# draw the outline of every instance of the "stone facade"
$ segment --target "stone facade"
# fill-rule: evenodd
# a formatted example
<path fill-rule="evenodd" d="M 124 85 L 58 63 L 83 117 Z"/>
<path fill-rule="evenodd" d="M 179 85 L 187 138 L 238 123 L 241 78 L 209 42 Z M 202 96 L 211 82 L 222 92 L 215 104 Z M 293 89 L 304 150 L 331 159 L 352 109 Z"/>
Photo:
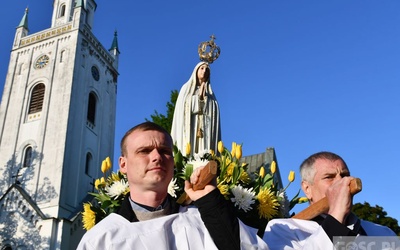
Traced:
<path fill-rule="evenodd" d="M 93 190 L 93 180 L 101 175 L 99 167 L 103 159 L 108 156 L 113 157 L 115 125 L 117 79 L 118 75 L 117 69 L 119 52 L 118 48 L 105 49 L 91 32 L 96 4 L 93 0 L 54 0 L 53 7 L 52 24 L 50 28 L 33 34 L 28 34 L 27 11 L 16 31 L 15 39 L 12 48 L 0 110 L 0 249 L 69 249 L 75 249 L 83 233 L 80 212 L 88 192 Z"/>

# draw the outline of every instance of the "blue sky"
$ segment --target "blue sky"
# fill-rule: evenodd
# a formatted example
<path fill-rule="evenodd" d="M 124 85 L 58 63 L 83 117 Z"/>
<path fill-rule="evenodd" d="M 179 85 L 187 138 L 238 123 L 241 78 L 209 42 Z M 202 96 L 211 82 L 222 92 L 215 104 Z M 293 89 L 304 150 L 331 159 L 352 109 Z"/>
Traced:
<path fill-rule="evenodd" d="M 295 170 L 298 178 L 298 166 L 308 156 L 321 150 L 333 151 L 345 159 L 353 176 L 361 178 L 363 182 L 363 191 L 355 196 L 354 201 L 380 205 L 390 216 L 400 220 L 397 198 L 400 168 L 400 0 L 339 0 L 331 1 L 309 0 L 266 0 L 238 1 L 218 0 L 190 1 L 184 0 L 112 1 L 98 0 L 93 32 L 106 48 L 110 47 L 115 29 L 117 29 L 120 52 L 115 146 L 120 140 L 126 130 L 150 117 L 154 110 L 164 114 L 171 90 L 179 89 L 188 78 L 198 60 L 197 47 L 200 42 L 208 40 L 211 34 L 215 34 L 217 43 L 221 48 L 221 57 L 211 65 L 211 83 L 220 106 L 223 143 L 230 145 L 232 141 L 243 144 L 244 156 L 264 152 L 267 147 L 274 147 L 284 182 L 290 170 Z M 2 92 L 9 60 L 9 55 L 16 28 L 22 18 L 25 8 L 29 6 L 29 28 L 31 34 L 50 27 L 52 8 L 52 0 L 19 1 L 5 1 L 0 9 L 1 22 L 0 27 L 0 88 Z M 300 184 L 299 177 L 289 189 L 289 198 L 296 193 Z M 115 148 L 115 160 L 119 154 L 119 149 Z M 303 209 L 304 205 L 298 207 L 295 211 Z"/>

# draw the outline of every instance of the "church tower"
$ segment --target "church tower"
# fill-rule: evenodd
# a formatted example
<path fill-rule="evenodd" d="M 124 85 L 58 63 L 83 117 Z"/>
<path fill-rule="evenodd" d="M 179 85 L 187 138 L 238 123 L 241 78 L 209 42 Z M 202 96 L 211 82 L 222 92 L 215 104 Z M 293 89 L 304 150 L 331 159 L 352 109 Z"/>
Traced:
<path fill-rule="evenodd" d="M 75 249 L 83 233 L 80 211 L 88 193 L 92 191 L 94 180 L 102 175 L 100 168 L 102 160 L 108 156 L 113 157 L 119 51 L 116 31 L 110 49 L 105 49 L 92 33 L 94 22 L 94 15 L 97 5 L 94 0 L 54 0 L 51 27 L 47 29 L 33 34 L 29 34 L 27 9 L 16 30 L 0 107 L 0 249 Z"/>

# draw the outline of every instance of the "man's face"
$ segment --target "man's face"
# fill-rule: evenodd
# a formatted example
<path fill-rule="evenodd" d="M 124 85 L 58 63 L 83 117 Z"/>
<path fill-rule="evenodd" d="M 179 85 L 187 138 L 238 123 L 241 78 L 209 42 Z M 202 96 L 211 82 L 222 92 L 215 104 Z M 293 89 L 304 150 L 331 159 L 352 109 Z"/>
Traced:
<path fill-rule="evenodd" d="M 133 132 L 127 137 L 125 142 L 126 148 L 126 155 L 119 158 L 120 170 L 123 173 L 127 174 L 128 181 L 131 189 L 135 189 L 137 191 L 149 191 L 149 190 L 162 193 L 167 191 L 168 185 L 173 176 L 174 166 L 174 162 L 172 150 L 172 142 L 168 136 L 161 132 L 152 130 L 146 131 L 137 130 Z"/>
<path fill-rule="evenodd" d="M 349 170 L 345 166 L 341 160 L 337 160 L 333 161 L 326 159 L 317 159 L 314 164 L 315 171 L 315 175 L 312 183 L 305 181 L 302 182 L 302 187 L 304 192 L 309 200 L 311 204 L 318 201 L 324 197 L 327 190 L 331 185 L 345 176 L 349 176 L 350 174 Z"/>

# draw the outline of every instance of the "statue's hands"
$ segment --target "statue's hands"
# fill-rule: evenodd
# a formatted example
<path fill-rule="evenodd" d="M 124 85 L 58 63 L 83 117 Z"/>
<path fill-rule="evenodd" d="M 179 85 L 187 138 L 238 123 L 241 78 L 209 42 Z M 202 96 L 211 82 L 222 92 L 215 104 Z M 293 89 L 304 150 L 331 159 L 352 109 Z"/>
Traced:
<path fill-rule="evenodd" d="M 202 82 L 199 89 L 199 96 L 200 100 L 204 100 L 206 93 L 206 83 L 204 82 Z"/>
<path fill-rule="evenodd" d="M 201 167 L 198 167 L 192 174 L 190 178 L 190 183 L 189 181 L 185 181 L 185 185 L 184 189 L 186 193 L 190 198 L 191 200 L 195 201 L 200 198 L 206 195 L 215 189 L 217 185 L 216 181 L 216 177 L 213 178 L 212 181 L 205 186 L 204 189 L 194 191 L 193 189 L 193 185 L 199 182 L 200 172 L 200 170 L 204 168 L 205 166 Z"/>

